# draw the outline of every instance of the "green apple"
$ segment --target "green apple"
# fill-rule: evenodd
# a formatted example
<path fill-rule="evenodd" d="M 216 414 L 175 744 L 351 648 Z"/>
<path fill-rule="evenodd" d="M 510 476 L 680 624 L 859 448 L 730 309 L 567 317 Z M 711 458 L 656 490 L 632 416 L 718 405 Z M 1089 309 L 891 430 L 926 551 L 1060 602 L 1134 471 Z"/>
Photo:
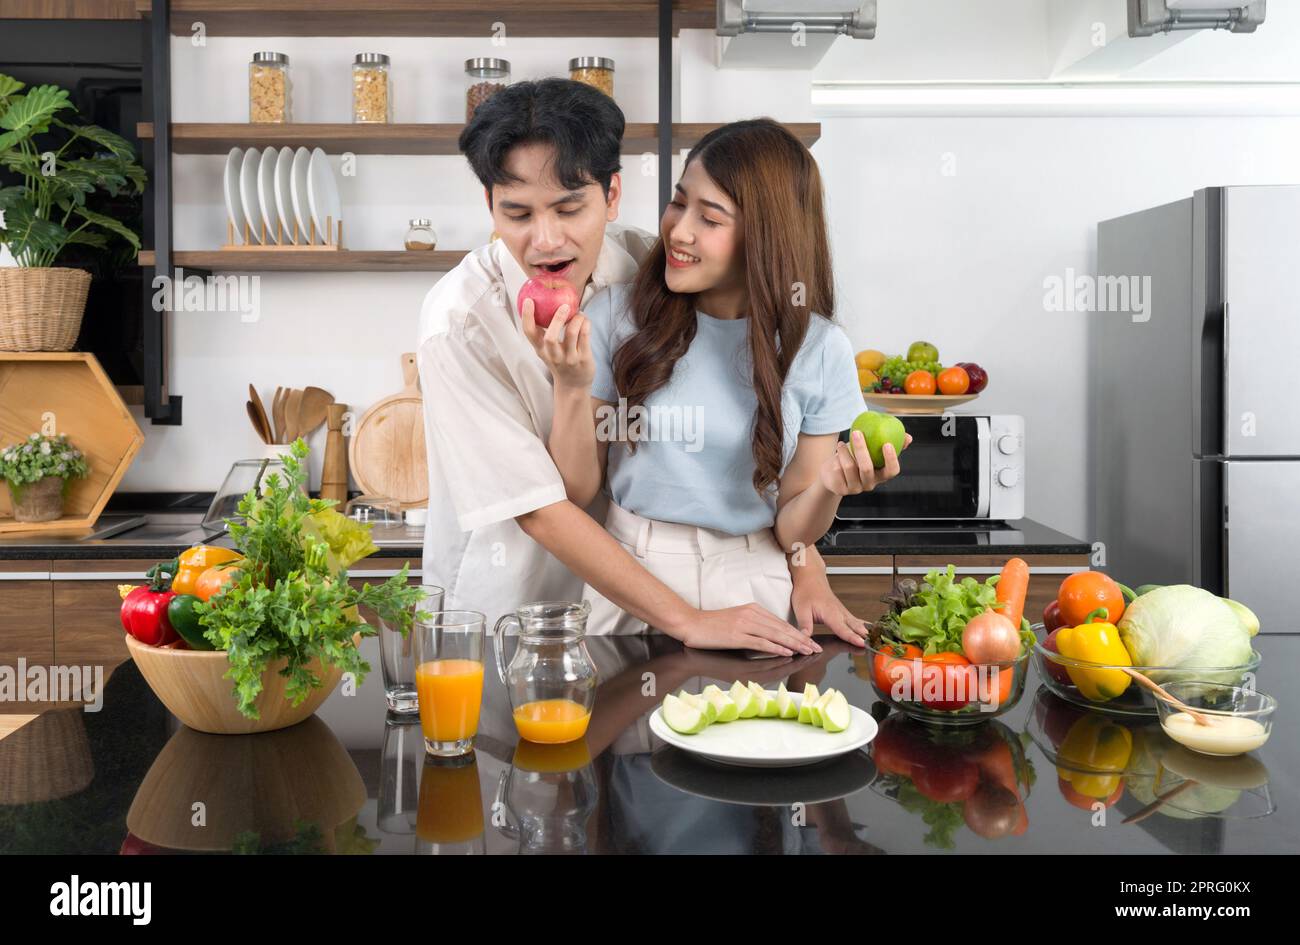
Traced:
<path fill-rule="evenodd" d="M 822 726 L 825 731 L 833 733 L 842 732 L 849 726 L 851 719 L 851 711 L 846 698 L 841 692 L 835 692 L 830 700 L 821 708 Z"/>
<path fill-rule="evenodd" d="M 799 710 L 792 696 L 788 691 L 784 683 L 781 683 L 778 688 L 776 702 L 778 709 L 778 717 L 787 720 L 794 720 L 798 718 Z"/>
<path fill-rule="evenodd" d="M 716 685 L 709 685 L 703 691 L 702 696 L 712 702 L 717 712 L 715 721 L 719 723 L 734 721 L 739 717 L 738 707 L 733 700 Z"/>
<path fill-rule="evenodd" d="M 883 446 L 886 442 L 893 443 L 896 455 L 901 454 L 907 433 L 900 420 L 892 415 L 875 411 L 864 411 L 853 422 L 850 430 L 857 430 L 862 433 L 875 468 L 882 468 L 884 464 Z M 852 451 L 852 441 L 850 437 L 850 448 Z"/>
<path fill-rule="evenodd" d="M 805 688 L 797 715 L 798 722 L 805 724 L 813 724 L 812 709 L 813 705 L 820 696 L 817 688 L 814 684 L 808 683 Z"/>
<path fill-rule="evenodd" d="M 755 682 L 751 681 L 747 685 L 759 704 L 759 711 L 757 717 L 768 718 L 778 717 L 779 713 L 775 698 L 769 695 L 764 688 Z"/>
<path fill-rule="evenodd" d="M 939 362 L 939 354 L 937 348 L 933 344 L 923 341 L 915 341 L 908 348 L 906 360 L 910 362 Z"/>
<path fill-rule="evenodd" d="M 684 702 L 676 696 L 670 694 L 665 697 L 662 709 L 664 720 L 673 731 L 683 735 L 692 735 L 698 733 L 708 726 L 707 715 L 701 710 Z"/>
<path fill-rule="evenodd" d="M 735 681 L 728 694 L 739 710 L 739 718 L 744 719 L 756 717 L 760 710 L 761 706 L 748 686 L 739 681 Z"/>
<path fill-rule="evenodd" d="M 832 688 L 822 693 L 811 709 L 811 713 L 813 717 L 813 724 L 818 727 L 825 727 L 825 719 L 824 714 L 825 708 L 837 692 Z"/>
<path fill-rule="evenodd" d="M 678 693 L 678 698 L 692 707 L 698 708 L 705 712 L 708 719 L 710 725 L 717 719 L 718 711 L 713 702 L 699 695 L 692 694 L 683 690 Z"/>

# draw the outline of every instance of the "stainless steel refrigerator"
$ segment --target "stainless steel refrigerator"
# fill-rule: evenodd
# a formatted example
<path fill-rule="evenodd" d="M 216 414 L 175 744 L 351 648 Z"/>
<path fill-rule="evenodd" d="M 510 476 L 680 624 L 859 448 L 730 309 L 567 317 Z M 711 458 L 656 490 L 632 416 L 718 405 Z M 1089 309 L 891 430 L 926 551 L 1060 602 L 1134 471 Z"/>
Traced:
<path fill-rule="evenodd" d="M 1262 632 L 1300 632 L 1300 314 L 1300 186 L 1236 186 L 1199 189 L 1192 197 L 1099 223 L 1094 310 L 1088 314 L 1088 527 L 1104 549 L 1106 571 L 1125 583 L 1192 583 L 1245 603 L 1259 615 Z M 1143 277 L 1149 277 L 1149 296 L 1142 299 Z"/>

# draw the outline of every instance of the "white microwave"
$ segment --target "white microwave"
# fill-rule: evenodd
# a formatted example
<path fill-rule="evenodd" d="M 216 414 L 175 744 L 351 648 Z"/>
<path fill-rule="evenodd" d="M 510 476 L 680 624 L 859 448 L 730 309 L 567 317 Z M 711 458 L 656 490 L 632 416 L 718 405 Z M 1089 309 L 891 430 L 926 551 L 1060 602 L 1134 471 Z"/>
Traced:
<path fill-rule="evenodd" d="M 1015 520 L 1025 516 L 1025 463 L 1024 420 L 1018 416 L 947 415 L 898 416 L 913 441 L 900 457 L 901 475 L 870 492 L 842 498 L 836 519 L 858 522 L 865 520 Z"/>

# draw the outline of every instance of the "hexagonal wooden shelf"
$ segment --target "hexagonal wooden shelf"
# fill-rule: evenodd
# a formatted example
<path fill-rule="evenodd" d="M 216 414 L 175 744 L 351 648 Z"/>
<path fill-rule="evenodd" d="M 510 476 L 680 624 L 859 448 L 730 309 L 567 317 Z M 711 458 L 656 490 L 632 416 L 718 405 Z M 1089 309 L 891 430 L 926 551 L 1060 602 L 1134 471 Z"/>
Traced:
<path fill-rule="evenodd" d="M 8 486 L 0 479 L 0 534 L 39 532 L 77 532 L 90 530 L 142 445 L 145 438 L 120 395 L 93 355 L 77 352 L 0 353 L 0 449 L 49 428 L 68 436 L 71 443 L 85 454 L 90 470 L 87 478 L 71 481 L 65 503 L 65 516 L 43 524 L 14 522 Z"/>

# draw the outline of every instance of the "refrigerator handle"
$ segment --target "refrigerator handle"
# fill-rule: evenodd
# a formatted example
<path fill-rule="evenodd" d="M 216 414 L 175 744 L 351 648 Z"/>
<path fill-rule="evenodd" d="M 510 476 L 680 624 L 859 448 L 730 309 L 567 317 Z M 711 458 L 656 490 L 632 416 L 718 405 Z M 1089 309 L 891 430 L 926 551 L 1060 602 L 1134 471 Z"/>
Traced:
<path fill-rule="evenodd" d="M 1229 302 L 1225 300 L 1222 306 L 1221 324 L 1222 380 L 1221 395 L 1219 404 L 1221 427 L 1221 435 L 1220 454 L 1227 456 L 1230 452 L 1229 445 L 1231 441 L 1229 423 L 1229 400 L 1231 388 L 1229 381 L 1230 358 L 1229 353 Z"/>

